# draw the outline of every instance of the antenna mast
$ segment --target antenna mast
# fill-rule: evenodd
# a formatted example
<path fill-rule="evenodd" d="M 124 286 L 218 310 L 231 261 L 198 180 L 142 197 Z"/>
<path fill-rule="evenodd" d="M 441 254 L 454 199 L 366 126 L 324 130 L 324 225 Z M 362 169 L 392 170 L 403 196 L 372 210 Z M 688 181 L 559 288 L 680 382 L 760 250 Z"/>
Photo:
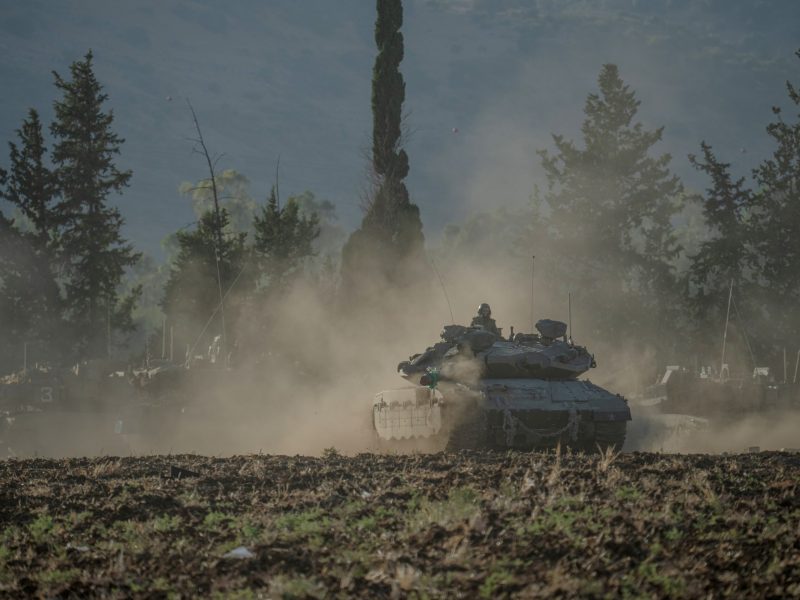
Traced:
<path fill-rule="evenodd" d="M 533 333 L 535 329 L 534 314 L 534 296 L 535 288 L 534 284 L 535 266 L 535 255 L 532 255 L 531 272 L 531 290 L 530 309 L 531 325 L 530 332 Z"/>
<path fill-rule="evenodd" d="M 451 319 L 451 324 L 455 324 L 455 322 L 451 304 L 450 302 L 444 282 L 436 266 L 432 256 L 429 253 L 428 257 L 432 268 L 437 277 L 443 292 L 443 294 L 449 310 Z"/>
<path fill-rule="evenodd" d="M 571 299 L 571 290 L 568 294 L 568 316 L 569 320 L 568 322 L 569 328 L 568 337 L 571 344 L 572 340 L 572 322 Z"/>
<path fill-rule="evenodd" d="M 720 371 L 720 377 L 722 376 L 722 372 L 724 364 L 726 345 L 727 335 L 729 320 L 732 297 L 733 283 L 734 285 L 733 278 L 731 281 L 729 291 L 729 296 L 727 306 L 726 318 L 723 339 L 721 360 Z"/>
<path fill-rule="evenodd" d="M 279 175 L 280 159 L 280 155 L 278 155 L 276 164 L 275 179 L 275 192 L 277 204 L 280 210 L 280 204 L 279 181 Z"/>

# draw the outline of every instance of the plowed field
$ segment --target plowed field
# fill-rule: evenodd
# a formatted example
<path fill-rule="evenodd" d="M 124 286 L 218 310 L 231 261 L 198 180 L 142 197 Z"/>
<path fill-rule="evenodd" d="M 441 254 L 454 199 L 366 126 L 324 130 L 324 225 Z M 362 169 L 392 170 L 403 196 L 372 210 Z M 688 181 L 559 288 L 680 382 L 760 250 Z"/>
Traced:
<path fill-rule="evenodd" d="M 800 595 L 800 454 L 764 453 L 721 456 L 682 456 L 638 453 L 609 456 L 466 452 L 458 454 L 341 456 L 330 450 L 324 457 L 245 456 L 223 459 L 194 456 L 0 461 L 0 597 L 449 597 L 690 597 L 723 596 L 775 598 Z"/>

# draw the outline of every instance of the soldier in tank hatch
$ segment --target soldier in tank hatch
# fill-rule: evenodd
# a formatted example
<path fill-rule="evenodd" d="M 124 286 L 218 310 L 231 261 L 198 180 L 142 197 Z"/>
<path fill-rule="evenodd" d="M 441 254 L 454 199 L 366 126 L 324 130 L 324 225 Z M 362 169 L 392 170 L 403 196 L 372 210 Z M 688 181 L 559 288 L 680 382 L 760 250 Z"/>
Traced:
<path fill-rule="evenodd" d="M 488 331 L 499 337 L 501 336 L 501 330 L 496 325 L 495 320 L 491 318 L 491 307 L 486 303 L 481 303 L 478 308 L 478 315 L 472 318 L 471 326 L 476 327 L 480 327 L 487 331 Z"/>

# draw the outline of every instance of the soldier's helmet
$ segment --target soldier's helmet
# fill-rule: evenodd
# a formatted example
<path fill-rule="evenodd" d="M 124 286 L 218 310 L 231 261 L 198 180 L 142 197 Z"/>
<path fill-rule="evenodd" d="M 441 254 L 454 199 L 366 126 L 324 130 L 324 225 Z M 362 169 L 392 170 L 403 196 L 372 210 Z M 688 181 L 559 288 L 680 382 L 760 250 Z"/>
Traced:
<path fill-rule="evenodd" d="M 477 310 L 479 316 L 487 318 L 491 316 L 491 310 L 490 306 L 486 303 L 481 303 L 478 308 L 478 312 Z"/>

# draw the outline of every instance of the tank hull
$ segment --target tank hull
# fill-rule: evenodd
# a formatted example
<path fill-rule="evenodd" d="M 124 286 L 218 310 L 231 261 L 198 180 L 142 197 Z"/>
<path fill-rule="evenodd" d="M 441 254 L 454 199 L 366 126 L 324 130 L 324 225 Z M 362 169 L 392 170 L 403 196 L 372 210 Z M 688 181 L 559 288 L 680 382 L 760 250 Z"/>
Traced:
<path fill-rule="evenodd" d="M 414 440 L 439 440 L 441 446 L 452 450 L 485 448 L 529 450 L 560 445 L 589 450 L 610 447 L 620 450 L 624 442 L 627 422 L 631 420 L 631 413 L 626 400 L 584 380 L 495 379 L 485 380 L 474 386 L 444 383 L 434 391 L 422 386 L 382 392 L 377 395 L 373 407 L 373 424 L 378 440 L 387 443 Z"/>

